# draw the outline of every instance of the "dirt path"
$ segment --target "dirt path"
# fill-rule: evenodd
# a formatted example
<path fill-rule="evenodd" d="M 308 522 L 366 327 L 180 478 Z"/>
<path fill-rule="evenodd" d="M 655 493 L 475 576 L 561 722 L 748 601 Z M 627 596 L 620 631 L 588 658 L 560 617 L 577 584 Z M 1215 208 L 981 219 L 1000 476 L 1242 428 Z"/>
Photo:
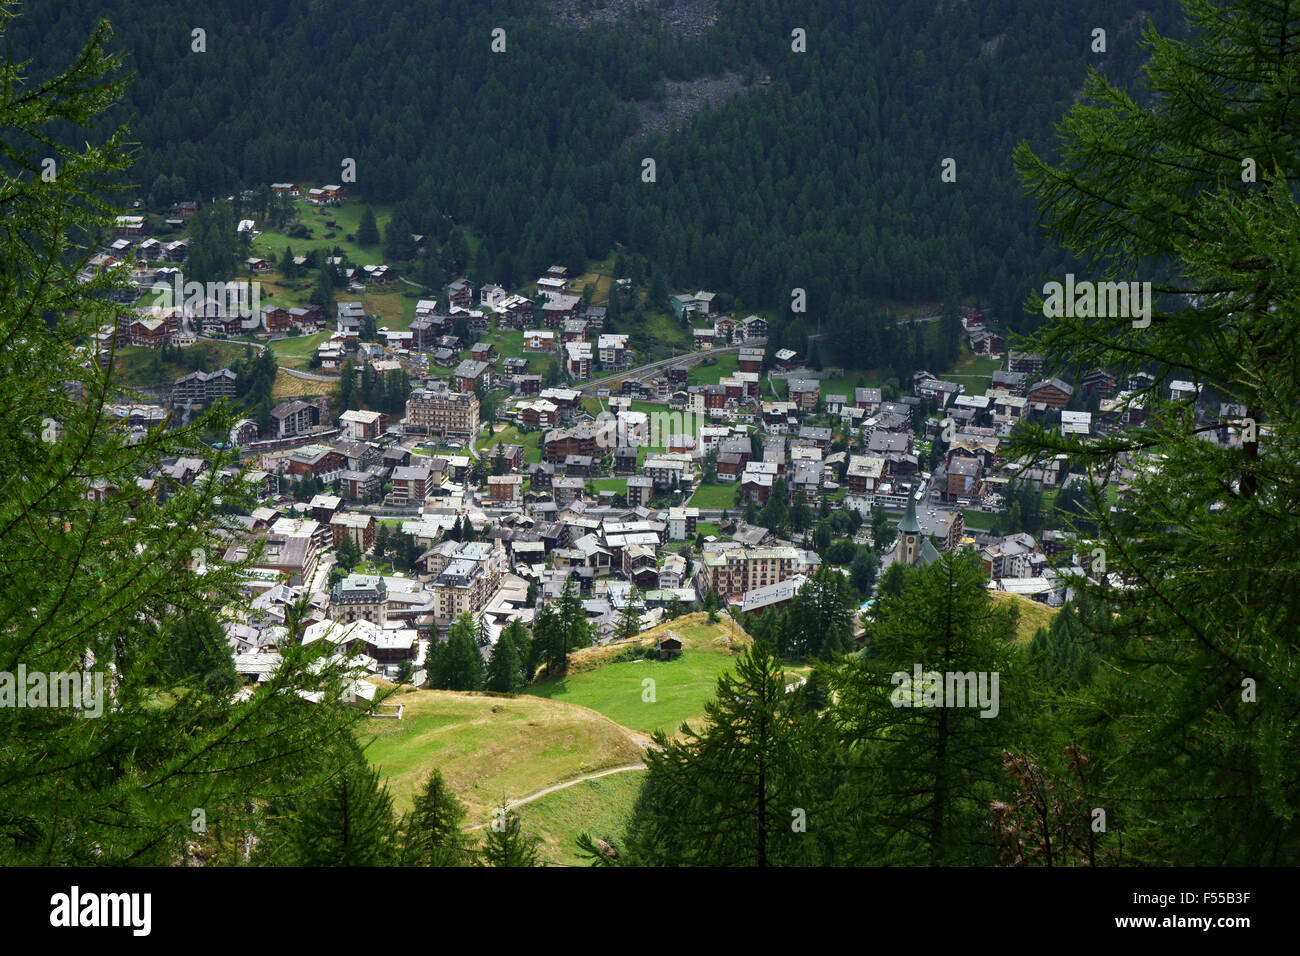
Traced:
<path fill-rule="evenodd" d="M 525 797 L 510 801 L 507 805 L 507 810 L 513 810 L 555 792 L 586 781 L 618 773 L 645 769 L 646 765 L 642 763 L 634 763 L 587 774 L 550 786 Z M 478 830 L 488 826 L 487 822 L 466 828 L 470 831 Z"/>

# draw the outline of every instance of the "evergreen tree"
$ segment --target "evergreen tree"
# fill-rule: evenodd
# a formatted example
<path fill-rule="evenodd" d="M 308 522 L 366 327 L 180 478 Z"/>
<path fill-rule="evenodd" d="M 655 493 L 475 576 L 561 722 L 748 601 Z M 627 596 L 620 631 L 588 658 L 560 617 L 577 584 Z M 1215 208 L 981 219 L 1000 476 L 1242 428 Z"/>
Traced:
<path fill-rule="evenodd" d="M 1296 589 L 1300 486 L 1294 467 L 1300 442 L 1300 343 L 1293 331 L 1297 297 L 1293 266 L 1300 216 L 1291 188 L 1300 158 L 1290 132 L 1295 11 L 1258 0 L 1231 3 L 1188 0 L 1193 39 L 1184 43 L 1148 34 L 1150 106 L 1123 93 L 1099 73 L 1091 75 L 1082 98 L 1061 124 L 1062 158 L 1053 166 L 1022 146 L 1015 158 L 1052 235 L 1068 248 L 1085 250 L 1098 278 L 1152 281 L 1145 313 L 1136 302 L 1087 319 L 1061 309 L 1027 345 L 1045 356 L 1045 368 L 1106 368 L 1126 382 L 1138 369 L 1155 372 L 1154 385 L 1137 389 L 1124 403 L 1145 408 L 1145 421 L 1114 435 L 1069 439 L 1027 426 L 1010 453 L 1042 459 L 1063 451 L 1082 464 L 1088 479 L 1088 516 L 1100 533 L 1080 551 L 1099 549 L 1124 588 L 1081 579 L 1077 585 L 1108 605 L 1124 641 L 1076 719 L 1111 803 L 1126 808 L 1125 852 L 1142 863 L 1214 865 L 1296 863 L 1300 844 L 1300 742 L 1294 688 L 1300 685 L 1300 589 Z M 1225 414 L 1169 399 L 1168 381 L 1193 381 L 1239 412 Z M 1109 510 L 1117 468 L 1134 474 L 1122 508 Z"/>
<path fill-rule="evenodd" d="M 464 612 L 450 628 L 446 641 L 438 642 L 432 652 L 429 667 L 429 686 L 433 689 L 466 691 L 483 689 L 485 678 L 485 666 L 478 642 L 477 628 L 470 613 Z"/>
<path fill-rule="evenodd" d="M 393 862 L 393 836 L 395 829 L 392 800 L 377 774 L 357 749 L 354 759 L 339 773 L 303 800 L 288 824 L 289 858 L 295 866 L 387 866 Z"/>
<path fill-rule="evenodd" d="M 266 824 L 259 810 L 283 791 L 313 786 L 323 774 L 316 754 L 363 715 L 337 702 L 344 683 L 340 669 L 292 632 L 275 675 L 237 703 L 224 691 L 229 675 L 215 631 L 200 608 L 228 608 L 234 616 L 249 610 L 239 584 L 251 563 L 220 561 L 230 542 L 216 474 L 238 460 L 204 442 L 204 436 L 228 434 L 234 417 L 220 404 L 179 427 L 157 428 L 131 444 L 105 411 L 118 397 L 119 382 L 69 347 L 134 314 L 112 300 L 126 285 L 112 269 L 81 283 L 76 274 L 94 242 L 114 230 L 113 184 L 151 180 L 149 172 L 131 168 L 125 134 L 103 124 L 126 89 L 111 27 L 101 20 L 66 69 L 52 63 L 36 83 L 19 59 L 0 61 L 0 126 L 16 134 L 0 177 L 0 396 L 9 424 L 0 435 L 0 550 L 6 562 L 0 605 L 0 670 L 86 675 L 81 699 L 33 708 L 0 705 L 0 861 L 11 865 L 72 866 L 175 865 L 187 857 L 194 808 L 205 808 L 214 832 L 259 834 Z M 177 485 L 158 498 L 124 493 L 166 458 L 203 457 L 210 467 L 193 485 Z M 303 722 L 299 691 L 320 696 L 311 721 Z M 0 28 L 6 50 L 20 19 L 6 9 Z M 56 160 L 57 177 L 43 180 L 38 156 Z"/>
<path fill-rule="evenodd" d="M 512 636 L 508 636 L 503 632 L 495 644 L 487 665 L 486 680 L 486 690 L 502 693 L 516 693 L 524 687 L 524 679 L 517 645 Z"/>
<path fill-rule="evenodd" d="M 523 832 L 521 819 L 517 813 L 507 809 L 504 804 L 493 811 L 493 819 L 486 829 L 486 836 L 476 862 L 481 866 L 500 867 L 535 867 L 540 865 L 538 847 L 540 843 L 539 839 Z"/>
<path fill-rule="evenodd" d="M 356 241 L 358 245 L 365 247 L 377 245 L 380 239 L 375 217 L 371 208 L 367 205 L 363 210 L 359 223 L 356 235 Z"/>
<path fill-rule="evenodd" d="M 870 634 L 869 657 L 847 659 L 843 668 L 828 673 L 836 701 L 829 718 L 858 759 L 847 803 L 862 841 L 862 861 L 918 865 L 994 863 L 986 811 L 1002 780 L 1002 740 L 1014 740 L 1020 715 L 1014 697 L 1017 684 L 1011 671 L 1016 615 L 1012 606 L 993 602 L 979 560 L 970 552 L 944 552 L 936 562 L 905 573 L 901 595 L 881 595 Z M 984 699 L 977 698 L 976 675 L 984 675 Z M 999 675 L 995 694 L 992 675 Z"/>
<path fill-rule="evenodd" d="M 827 770 L 829 745 L 820 722 L 800 704 L 798 695 L 786 693 L 787 678 L 775 653 L 759 641 L 743 652 L 733 671 L 718 678 L 715 700 L 708 702 L 700 731 L 684 723 L 675 740 L 662 732 L 654 734 L 655 747 L 647 751 L 648 772 L 619 850 L 618 862 L 633 865 L 769 866 L 822 864 L 833 857 L 837 825 L 829 811 Z"/>
<path fill-rule="evenodd" d="M 616 629 L 616 636 L 621 640 L 631 640 L 639 636 L 641 629 L 641 618 L 644 608 L 639 596 L 634 589 L 629 593 L 627 602 L 620 613 Z"/>
<path fill-rule="evenodd" d="M 447 785 L 439 770 L 434 769 L 429 775 L 420 791 L 415 795 L 412 810 L 403 817 L 400 829 L 402 836 L 402 856 L 400 862 L 404 865 L 431 866 L 447 866 L 464 865 L 468 858 L 465 835 L 461 829 L 466 813 L 465 807 Z"/>

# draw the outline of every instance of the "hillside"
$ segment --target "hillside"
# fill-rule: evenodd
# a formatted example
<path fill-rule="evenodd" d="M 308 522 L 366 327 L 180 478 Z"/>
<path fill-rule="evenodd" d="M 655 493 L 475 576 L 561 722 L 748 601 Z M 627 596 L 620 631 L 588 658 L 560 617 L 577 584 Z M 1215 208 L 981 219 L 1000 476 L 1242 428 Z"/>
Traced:
<path fill-rule="evenodd" d="M 563 782 L 606 769 L 641 763 L 643 750 L 628 731 L 592 710 L 570 704 L 523 696 L 511 699 L 480 694 L 421 690 L 401 688 L 388 701 L 403 704 L 403 719 L 372 719 L 363 726 L 360 740 L 373 740 L 365 753 L 386 779 L 399 813 L 409 808 L 412 794 L 435 767 L 469 808 L 468 825 L 484 822 L 503 797 L 512 802 Z"/>
<path fill-rule="evenodd" d="M 718 677 L 730 669 L 737 654 L 751 641 L 742 629 L 725 617 L 710 625 L 704 612 L 686 615 L 645 632 L 638 641 L 577 651 L 572 657 L 570 671 L 565 677 L 540 682 L 527 690 L 534 696 L 581 705 L 599 712 L 622 725 L 647 734 L 659 730 L 674 735 L 683 721 L 698 721 L 702 716 L 705 703 L 713 698 Z M 656 638 L 669 630 L 681 636 L 684 648 L 681 657 L 667 661 L 646 659 L 641 652 L 654 646 Z"/>
<path fill-rule="evenodd" d="M 1011 169 L 1010 149 L 1020 139 L 1048 150 L 1054 124 L 1092 66 L 1127 81 L 1145 59 L 1133 0 L 1083 0 L 1069 6 L 997 2 L 949 4 L 918 0 L 865 4 L 847 0 L 719 0 L 711 27 L 700 14 L 708 4 L 604 4 L 565 4 L 585 29 L 552 18 L 545 0 L 376 0 L 361 17 L 345 0 L 293 0 L 275 5 L 70 0 L 28 8 L 13 27 L 14 59 L 33 57 L 32 76 L 72 58 L 93 18 L 106 17 L 136 79 L 106 123 L 130 122 L 142 148 L 132 194 L 157 206 L 288 180 L 317 184 L 340 181 L 347 159 L 356 163 L 348 194 L 405 217 L 414 231 L 448 244 L 456 223 L 472 225 L 474 240 L 440 256 L 475 280 L 517 287 L 556 261 L 576 272 L 622 243 L 658 294 L 676 288 L 715 288 L 728 295 L 728 308 L 776 310 L 784 318 L 772 335 L 800 346 L 806 332 L 822 329 L 845 367 L 915 370 L 921 345 L 895 330 L 889 304 L 943 296 L 954 290 L 983 299 L 1004 322 L 1019 323 L 1025 294 L 1043 272 L 1060 272 L 1072 262 L 1037 240 L 1036 218 Z M 1179 28 L 1172 0 L 1151 0 L 1142 11 L 1165 30 Z M 1092 54 L 1084 24 L 1110 24 L 1107 53 Z M 674 118 L 665 131 L 624 143 L 643 124 L 658 125 L 665 113 Z M 793 288 L 807 289 L 808 313 L 789 314 Z M 944 158 L 956 162 L 956 181 L 939 177 Z M 657 163 L 653 182 L 641 179 L 646 157 Z M 706 102 L 713 104 L 680 123 L 676 119 Z M 601 23 L 610 12 L 633 18 Z"/>

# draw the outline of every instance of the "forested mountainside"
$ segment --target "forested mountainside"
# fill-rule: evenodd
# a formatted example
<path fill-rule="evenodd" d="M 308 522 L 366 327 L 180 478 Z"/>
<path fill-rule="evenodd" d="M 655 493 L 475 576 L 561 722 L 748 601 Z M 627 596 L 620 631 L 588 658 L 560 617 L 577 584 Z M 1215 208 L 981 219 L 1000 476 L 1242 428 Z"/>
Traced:
<path fill-rule="evenodd" d="M 1173 1 L 1089 0 L 1072 4 L 853 0 L 723 0 L 715 26 L 691 37 L 647 6 L 615 22 L 577 29 L 572 9 L 560 20 L 539 0 L 380 0 L 362 5 L 335 0 L 170 4 L 148 0 L 70 0 L 27 8 L 11 30 L 16 57 L 31 57 L 34 78 L 71 60 L 93 19 L 106 17 L 135 77 L 121 107 L 104 116 L 105 129 L 127 118 L 142 149 L 131 180 L 155 199 L 204 198 L 272 180 L 337 181 L 344 157 L 357 160 L 354 192 L 370 202 L 397 202 L 418 232 L 445 239 L 451 220 L 470 222 L 483 242 L 472 266 L 480 281 L 520 283 L 556 261 L 574 268 L 619 242 L 646 256 L 668 287 L 712 287 L 735 294 L 738 307 L 776 309 L 833 335 L 828 352 L 845 365 L 911 367 L 917 345 L 883 313 L 897 303 L 973 293 L 1016 328 L 1025 294 L 1068 264 L 1037 237 L 1034 215 L 1011 166 L 1011 148 L 1023 138 L 1050 155 L 1055 121 L 1080 89 L 1090 65 L 1126 81 L 1136 76 L 1144 55 L 1137 43 L 1145 16 L 1167 36 L 1182 27 Z M 729 72 L 743 77 L 744 91 L 680 128 L 637 138 L 637 101 L 653 103 L 669 83 Z M 807 289 L 807 315 L 788 314 L 794 287 Z M 1106 53 L 1097 53 L 1087 23 L 1106 30 Z M 805 328 L 787 324 L 776 337 L 797 345 Z M 945 157 L 955 160 L 956 183 L 940 180 Z M 643 158 L 656 162 L 656 182 L 642 181 Z M 805 30 L 807 52 L 793 52 L 795 29 Z M 491 51 L 497 28 L 504 30 L 504 52 Z"/>

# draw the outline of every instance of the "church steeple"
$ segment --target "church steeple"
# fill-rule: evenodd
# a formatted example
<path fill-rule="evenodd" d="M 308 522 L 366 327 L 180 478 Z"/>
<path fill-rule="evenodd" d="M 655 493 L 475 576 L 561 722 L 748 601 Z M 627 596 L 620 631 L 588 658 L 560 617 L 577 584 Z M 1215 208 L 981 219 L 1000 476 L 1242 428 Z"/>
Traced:
<path fill-rule="evenodd" d="M 898 527 L 898 535 L 896 545 L 895 559 L 902 562 L 905 566 L 910 567 L 914 565 L 920 556 L 921 528 L 917 519 L 914 498 L 909 494 L 907 506 L 904 516 Z"/>
<path fill-rule="evenodd" d="M 919 534 L 920 528 L 916 515 L 915 500 L 913 496 L 909 493 L 905 514 L 898 528 L 899 534 Z"/>

